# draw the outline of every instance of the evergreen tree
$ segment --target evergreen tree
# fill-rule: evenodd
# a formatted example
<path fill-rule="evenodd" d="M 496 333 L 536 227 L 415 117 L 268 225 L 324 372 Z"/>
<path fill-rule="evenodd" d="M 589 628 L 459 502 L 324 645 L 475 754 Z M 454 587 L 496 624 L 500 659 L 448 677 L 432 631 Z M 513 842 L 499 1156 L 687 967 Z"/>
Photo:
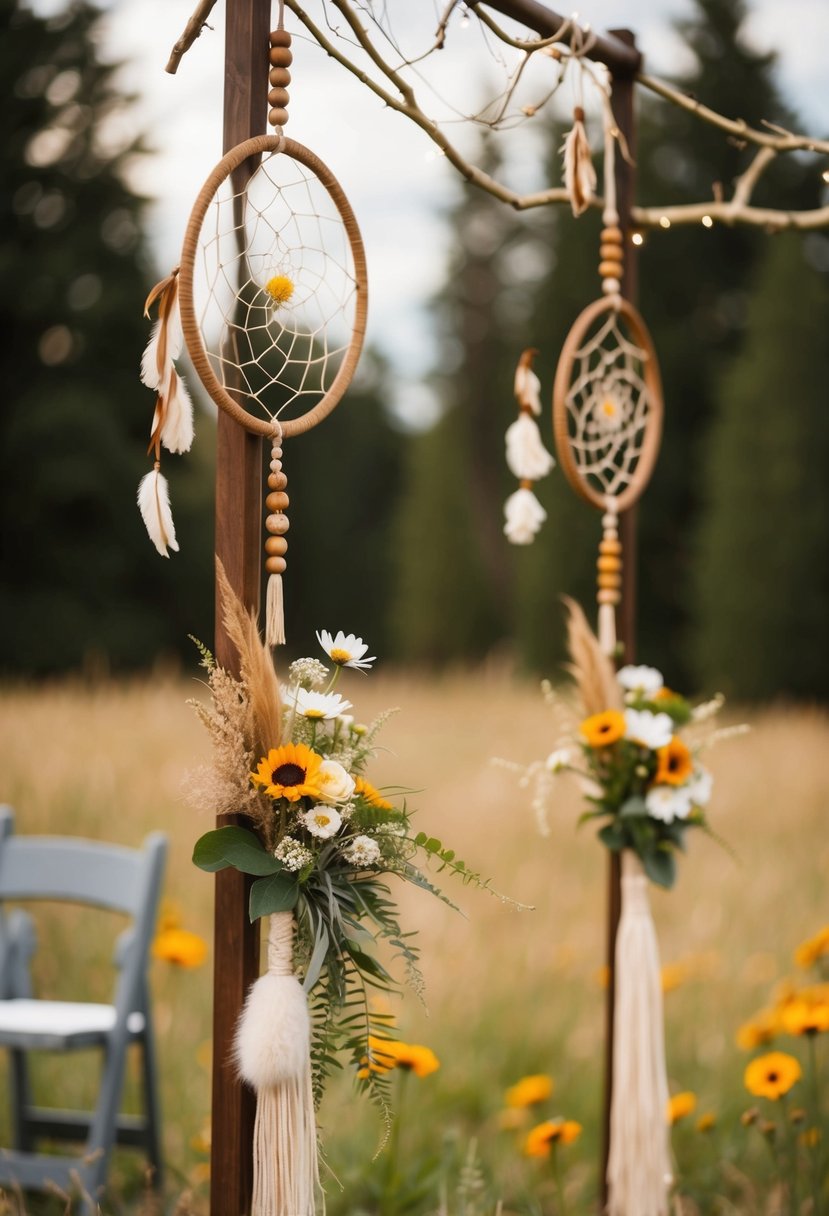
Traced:
<path fill-rule="evenodd" d="M 829 644 L 825 625 L 829 615 L 829 502 L 829 412 L 826 407 L 829 361 L 826 333 L 829 322 L 829 282 L 805 258 L 802 237 L 785 235 L 770 240 L 749 306 L 745 349 L 721 383 L 704 485 L 705 497 L 695 581 L 699 615 L 697 649 L 700 672 L 706 683 L 741 698 L 760 699 L 782 694 L 826 699 L 829 694 Z M 821 245 L 825 260 L 826 239 L 813 237 Z"/>
<path fill-rule="evenodd" d="M 3 336 L 4 407 L 0 415 L 0 531 L 7 580 L 0 618 L 0 666 L 7 671 L 40 673 L 74 667 L 95 654 L 116 667 L 148 664 L 161 652 L 187 648 L 186 633 L 193 629 L 209 639 L 212 610 L 211 439 L 203 438 L 186 462 L 168 462 L 181 552 L 165 564 L 149 543 L 135 505 L 136 483 L 149 466 L 145 456 L 153 399 L 138 379 L 138 364 L 149 330 L 140 310 L 153 275 L 142 235 L 143 205 L 125 182 L 130 160 L 143 151 L 139 140 L 115 146 L 124 104 L 115 87 L 114 67 L 99 61 L 96 44 L 97 8 L 78 0 L 59 16 L 44 20 L 18 0 L 0 0 L 4 35 L 0 43 L 0 120 L 6 167 L 0 202 L 0 330 Z"/>

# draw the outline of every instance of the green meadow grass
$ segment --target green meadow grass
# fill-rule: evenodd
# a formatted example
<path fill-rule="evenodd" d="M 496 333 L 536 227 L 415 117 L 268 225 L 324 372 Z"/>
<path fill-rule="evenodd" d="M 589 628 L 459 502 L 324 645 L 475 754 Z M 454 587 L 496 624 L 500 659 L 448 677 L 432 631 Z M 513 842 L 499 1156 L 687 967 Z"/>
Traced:
<path fill-rule="evenodd" d="M 580 1140 L 560 1150 L 569 1212 L 589 1212 L 596 1206 L 602 1078 L 606 859 L 589 826 L 576 832 L 580 796 L 563 780 L 547 838 L 540 836 L 517 778 L 489 762 L 495 755 L 525 763 L 548 754 L 551 724 L 537 688 L 494 670 L 432 678 L 393 675 L 351 676 L 342 689 L 366 721 L 387 705 L 402 709 L 384 728 L 370 777 L 375 784 L 411 787 L 417 826 L 437 836 L 504 893 L 535 908 L 524 912 L 442 875 L 439 881 L 462 908 L 460 915 L 418 890 L 398 892 L 407 925 L 420 931 L 427 1008 L 411 992 L 393 1006 L 401 1038 L 433 1047 L 442 1068 L 426 1079 L 398 1076 L 400 1116 L 398 1154 L 374 1156 L 384 1128 L 375 1108 L 355 1101 L 351 1076 L 337 1075 L 320 1111 L 329 1216 L 439 1212 L 476 1216 L 495 1211 L 549 1214 L 558 1211 L 549 1163 L 526 1160 L 520 1149 L 526 1129 L 502 1128 L 503 1091 L 523 1074 L 544 1072 L 555 1078 L 554 1096 L 530 1120 L 560 1115 L 584 1124 Z M 665 997 L 670 1088 L 698 1094 L 696 1114 L 675 1127 L 673 1141 L 684 1211 L 764 1213 L 775 1199 L 770 1156 L 758 1132 L 739 1123 L 750 1101 L 741 1081 L 747 1058 L 734 1044 L 735 1031 L 786 977 L 796 978 L 793 948 L 827 921 L 829 719 L 817 709 L 776 708 L 751 713 L 751 735 L 724 743 L 709 754 L 716 785 L 709 819 L 737 857 L 700 835 L 693 840 L 674 892 L 652 894 L 662 956 L 683 981 Z M 179 910 L 184 927 L 211 937 L 212 881 L 189 862 L 194 839 L 213 824 L 210 808 L 194 811 L 183 798 L 190 770 L 209 759 L 207 739 L 185 699 L 202 693 L 197 684 L 161 679 L 136 683 L 6 688 L 0 709 L 0 799 L 15 807 L 18 832 L 83 835 L 135 845 L 153 828 L 168 832 L 171 847 L 165 895 Z M 151 972 L 160 1049 L 167 1179 L 166 1211 L 206 1214 L 210 1093 L 211 967 L 185 970 L 155 961 Z M 115 918 L 104 935 L 95 919 L 75 909 L 39 909 L 40 949 L 35 975 L 39 994 L 108 1000 Z M 89 1099 L 95 1089 L 94 1058 L 40 1059 L 35 1081 L 40 1099 L 62 1105 Z M 135 1155 L 118 1153 L 105 1213 L 153 1212 Z M 713 1133 L 698 1132 L 695 1116 L 711 1111 L 718 1119 Z M 30 1200 L 27 1211 L 63 1211 L 63 1203 Z M 0 1115 L 0 1143 L 9 1142 L 6 1107 Z M 126 1103 L 136 1102 L 137 1078 L 133 1069 Z M 9 1198 L 8 1213 L 24 1211 L 21 1200 Z"/>

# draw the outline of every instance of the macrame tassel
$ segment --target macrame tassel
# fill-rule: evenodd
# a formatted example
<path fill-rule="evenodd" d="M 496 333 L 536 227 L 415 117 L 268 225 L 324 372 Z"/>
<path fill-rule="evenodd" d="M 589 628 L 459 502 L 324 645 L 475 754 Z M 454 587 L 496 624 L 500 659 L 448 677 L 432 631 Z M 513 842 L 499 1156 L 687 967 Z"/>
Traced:
<path fill-rule="evenodd" d="M 613 1091 L 607 1180 L 609 1188 L 608 1216 L 666 1216 L 671 1175 L 667 1116 L 668 1094 L 665 1059 L 663 1014 L 658 947 L 648 898 L 647 881 L 637 856 L 627 849 L 622 853 L 622 907 L 616 942 Z"/>
<path fill-rule="evenodd" d="M 234 1049 L 240 1076 L 257 1091 L 257 1107 L 254 1135 L 252 1216 L 314 1216 L 319 1182 L 317 1144 L 310 1064 L 310 1020 L 305 994 L 293 971 L 294 918 L 291 912 L 279 912 L 269 917 L 268 970 L 251 988 L 237 1030 Z"/>
<path fill-rule="evenodd" d="M 523 410 L 518 417 L 508 428 L 505 436 L 507 465 L 513 474 L 520 480 L 530 479 L 534 481 L 546 476 L 555 465 L 555 461 L 543 444 L 538 426 L 531 414 Z"/>
<path fill-rule="evenodd" d="M 289 528 L 289 520 L 285 512 L 289 504 L 289 497 L 286 491 L 287 479 L 282 466 L 282 428 L 276 422 L 268 480 L 269 493 L 266 498 L 267 515 L 265 525 L 269 535 L 265 543 L 266 559 L 265 566 L 268 577 L 266 604 L 266 642 L 269 647 L 285 644 L 284 605 L 282 575 L 286 568 L 287 540 L 285 534 Z"/>
<path fill-rule="evenodd" d="M 512 544 L 530 544 L 548 515 L 532 491 L 529 482 L 524 484 L 507 499 L 505 505 L 505 518 L 504 533 Z"/>
<path fill-rule="evenodd" d="M 595 193 L 597 180 L 585 126 L 585 114 L 581 105 L 574 108 L 574 125 L 566 137 L 563 147 L 564 185 L 569 197 L 574 216 L 578 216 L 586 210 Z"/>
<path fill-rule="evenodd" d="M 170 505 L 168 483 L 160 471 L 160 462 L 156 461 L 153 470 L 144 476 L 139 485 L 137 499 L 140 512 L 150 538 L 160 554 L 164 557 L 169 557 L 168 548 L 177 552 L 179 548 L 176 537 Z"/>

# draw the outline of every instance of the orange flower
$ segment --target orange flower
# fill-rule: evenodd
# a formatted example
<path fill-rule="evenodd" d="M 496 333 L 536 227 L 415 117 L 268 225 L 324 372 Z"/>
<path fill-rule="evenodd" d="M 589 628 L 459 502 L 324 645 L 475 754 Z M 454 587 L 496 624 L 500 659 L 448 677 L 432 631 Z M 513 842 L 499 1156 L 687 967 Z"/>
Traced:
<path fill-rule="evenodd" d="M 525 1141 L 524 1150 L 525 1155 L 532 1157 L 545 1157 L 549 1155 L 553 1146 L 559 1143 L 564 1144 L 571 1144 L 581 1135 L 582 1127 L 577 1121 L 548 1120 L 534 1127 L 529 1133 Z"/>
<path fill-rule="evenodd" d="M 360 797 L 371 806 L 377 809 L 384 810 L 392 810 L 393 806 L 391 802 L 387 801 L 375 787 L 363 777 L 358 776 L 355 780 L 355 795 Z"/>
<path fill-rule="evenodd" d="M 658 766 L 654 781 L 657 784 L 683 785 L 693 774 L 693 762 L 691 754 L 687 746 L 675 735 L 666 746 L 657 750 Z"/>
<path fill-rule="evenodd" d="M 781 1028 L 780 1017 L 775 1009 L 762 1009 L 751 1019 L 739 1028 L 736 1035 L 737 1046 L 744 1050 L 749 1051 L 768 1044 L 779 1034 Z"/>
<path fill-rule="evenodd" d="M 794 1035 L 812 1035 L 823 1032 L 829 1031 L 829 1003 L 821 1002 L 813 1002 L 803 999 L 794 999 L 781 1008 L 780 1017 L 784 1030 L 788 1033 Z"/>
<path fill-rule="evenodd" d="M 506 1091 L 505 1100 L 507 1106 L 513 1108 L 522 1108 L 537 1104 L 546 1100 L 552 1095 L 554 1084 L 550 1076 L 543 1074 L 534 1074 L 523 1077 Z"/>
<path fill-rule="evenodd" d="M 152 954 L 156 958 L 184 968 L 196 968 L 204 962 L 208 951 L 207 943 L 198 934 L 179 928 L 168 928 L 161 931 L 154 940 L 152 946 Z"/>
<path fill-rule="evenodd" d="M 620 711 L 609 710 L 590 716 L 581 723 L 579 729 L 589 747 L 598 748 L 610 745 L 623 737 L 625 732 L 625 721 L 624 716 Z"/>
<path fill-rule="evenodd" d="M 675 1125 L 680 1119 L 690 1114 L 694 1111 L 697 1102 L 696 1095 L 690 1091 L 684 1091 L 675 1095 L 669 1099 L 667 1111 L 667 1120 L 671 1126 Z"/>
<path fill-rule="evenodd" d="M 755 1059 L 747 1066 L 744 1076 L 744 1083 L 749 1092 L 756 1096 L 765 1097 L 774 1101 L 785 1095 L 802 1076 L 801 1065 L 793 1056 L 780 1052 L 772 1052 Z"/>
<path fill-rule="evenodd" d="M 822 927 L 814 937 L 800 944 L 795 951 L 795 960 L 798 966 L 807 969 L 815 964 L 820 958 L 829 953 L 829 924 Z"/>
<path fill-rule="evenodd" d="M 400 1041 L 369 1036 L 368 1041 L 371 1059 L 364 1058 L 357 1075 L 364 1080 L 372 1072 L 384 1073 L 396 1068 L 413 1072 L 419 1077 L 423 1078 L 438 1070 L 440 1066 L 440 1062 L 434 1052 L 428 1047 L 400 1042 Z"/>
<path fill-rule="evenodd" d="M 323 758 L 304 744 L 288 743 L 279 748 L 270 750 L 267 756 L 261 760 L 255 773 L 250 774 L 253 784 L 261 787 L 268 796 L 274 799 L 285 798 L 293 802 L 304 796 L 319 797 L 322 788 L 318 778 Z"/>

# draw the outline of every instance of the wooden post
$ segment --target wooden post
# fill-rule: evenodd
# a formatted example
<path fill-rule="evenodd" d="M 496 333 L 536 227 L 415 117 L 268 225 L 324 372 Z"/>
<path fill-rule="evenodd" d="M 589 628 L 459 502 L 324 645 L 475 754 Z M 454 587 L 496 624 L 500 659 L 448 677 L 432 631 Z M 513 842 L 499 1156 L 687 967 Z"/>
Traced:
<path fill-rule="evenodd" d="M 634 103 L 634 78 L 629 70 L 612 70 L 612 102 L 615 119 L 624 141 L 617 149 L 615 173 L 619 224 L 626 242 L 621 294 L 635 304 L 637 293 L 637 247 L 630 242 L 631 215 L 635 191 L 636 126 Z M 608 866 L 607 929 L 607 982 L 605 1025 L 605 1062 L 600 1195 L 601 1199 L 600 1212 L 605 1210 L 608 1198 L 607 1173 L 610 1145 L 610 1117 L 612 1096 L 615 989 L 615 955 L 616 939 L 621 910 L 621 859 L 619 853 L 610 853 Z M 623 663 L 635 662 L 636 572 L 636 509 L 635 504 L 620 516 L 619 534 L 622 545 L 623 570 L 622 597 L 617 614 L 617 636 L 621 644 Z M 635 36 L 630 30 L 610 30 L 611 37 L 635 50 Z M 632 164 L 626 160 L 623 152 L 626 147 Z"/>
<path fill-rule="evenodd" d="M 248 921 L 249 878 L 230 868 L 215 875 L 213 1060 L 210 1212 L 214 1216 L 248 1216 L 252 1189 L 252 1153 L 255 1095 L 237 1079 L 230 1057 L 234 1028 L 248 989 L 259 973 L 259 926 Z M 215 548 L 235 592 L 247 606 L 258 610 L 260 597 L 263 456 L 261 438 L 248 433 L 221 410 L 217 422 Z M 266 130 L 270 0 L 226 0 L 226 31 L 223 151 Z M 217 590 L 215 652 L 219 665 L 237 672 L 239 659 L 223 628 Z M 241 821 L 239 816 L 219 816 L 217 827 Z"/>

